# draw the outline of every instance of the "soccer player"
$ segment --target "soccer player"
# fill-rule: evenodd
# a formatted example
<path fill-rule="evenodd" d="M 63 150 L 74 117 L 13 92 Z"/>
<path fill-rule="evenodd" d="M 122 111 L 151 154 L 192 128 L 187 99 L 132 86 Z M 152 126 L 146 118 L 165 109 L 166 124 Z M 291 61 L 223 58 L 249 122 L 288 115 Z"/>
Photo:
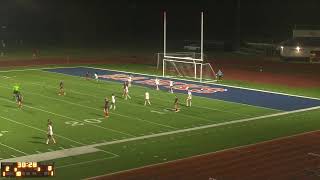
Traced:
<path fill-rule="evenodd" d="M 218 80 L 222 80 L 223 76 L 223 72 L 219 69 L 216 75 L 216 79 Z"/>
<path fill-rule="evenodd" d="M 124 97 L 126 93 L 126 88 L 128 85 L 127 81 L 124 81 L 123 84 L 123 92 L 122 97 Z"/>
<path fill-rule="evenodd" d="M 180 111 L 179 108 L 179 100 L 177 96 L 175 94 L 174 107 L 175 112 L 179 112 Z"/>
<path fill-rule="evenodd" d="M 48 119 L 48 128 L 47 137 L 46 144 L 49 144 L 49 141 L 52 140 L 55 145 L 56 142 L 53 136 L 53 132 L 52 121 L 51 123 L 50 119 Z"/>
<path fill-rule="evenodd" d="M 130 95 L 129 94 L 129 90 L 128 86 L 126 86 L 124 92 L 125 90 L 124 94 L 125 92 L 124 97 L 125 95 L 125 100 L 127 100 L 127 98 L 131 99 Z"/>
<path fill-rule="evenodd" d="M 174 83 L 171 79 L 169 83 L 170 88 L 170 92 L 173 93 L 173 87 Z"/>
<path fill-rule="evenodd" d="M 116 99 L 114 94 L 112 94 L 111 98 L 111 102 L 110 109 L 114 108 L 112 109 L 115 110 L 116 108 Z"/>
<path fill-rule="evenodd" d="M 99 81 L 99 78 L 96 72 L 95 71 L 94 76 L 96 81 Z"/>
<path fill-rule="evenodd" d="M 157 77 L 155 80 L 156 90 L 159 90 L 159 87 L 160 81 Z"/>
<path fill-rule="evenodd" d="M 18 106 L 20 108 L 22 108 L 23 97 L 20 92 L 19 94 L 18 92 L 17 96 L 17 100 Z"/>
<path fill-rule="evenodd" d="M 66 95 L 66 92 L 64 90 L 64 85 L 63 81 L 60 81 L 59 86 L 59 95 L 61 96 L 62 95 Z"/>
<path fill-rule="evenodd" d="M 150 100 L 150 96 L 148 91 L 146 91 L 145 94 L 145 99 L 144 104 L 146 107 L 147 102 L 150 106 L 151 105 Z"/>
<path fill-rule="evenodd" d="M 188 95 L 186 101 L 186 105 L 187 107 L 191 107 L 192 101 L 192 94 L 191 90 L 188 90 Z"/>
<path fill-rule="evenodd" d="M 90 73 L 88 72 L 86 72 L 85 76 L 86 80 L 89 80 L 90 78 Z"/>
<path fill-rule="evenodd" d="M 104 112 L 105 118 L 108 118 L 109 116 L 109 102 L 108 98 L 105 98 Z"/>
<path fill-rule="evenodd" d="M 17 97 L 20 92 L 20 90 L 19 92 L 20 88 L 18 84 L 15 84 L 13 87 L 13 99 L 17 100 Z"/>
<path fill-rule="evenodd" d="M 128 83 L 128 87 L 131 87 L 132 83 L 132 76 L 130 74 L 127 81 Z"/>

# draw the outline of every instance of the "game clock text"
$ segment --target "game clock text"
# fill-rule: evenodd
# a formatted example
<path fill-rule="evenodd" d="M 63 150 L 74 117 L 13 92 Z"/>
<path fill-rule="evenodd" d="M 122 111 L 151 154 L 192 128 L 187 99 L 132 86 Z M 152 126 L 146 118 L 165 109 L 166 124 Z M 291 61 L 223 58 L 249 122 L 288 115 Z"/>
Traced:
<path fill-rule="evenodd" d="M 1 165 L 1 177 L 49 177 L 54 176 L 54 163 L 36 162 L 2 162 Z"/>

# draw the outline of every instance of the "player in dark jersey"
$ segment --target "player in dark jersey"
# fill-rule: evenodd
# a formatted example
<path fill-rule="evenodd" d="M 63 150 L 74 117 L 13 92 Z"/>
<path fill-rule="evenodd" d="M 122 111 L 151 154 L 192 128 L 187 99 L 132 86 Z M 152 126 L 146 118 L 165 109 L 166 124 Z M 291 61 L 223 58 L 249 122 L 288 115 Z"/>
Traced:
<path fill-rule="evenodd" d="M 108 98 L 105 98 L 104 111 L 105 118 L 108 118 L 109 116 L 109 102 Z"/>
<path fill-rule="evenodd" d="M 175 112 L 179 112 L 180 111 L 179 108 L 179 100 L 177 96 L 175 94 L 174 107 Z"/>
<path fill-rule="evenodd" d="M 64 90 L 64 85 L 63 81 L 60 81 L 59 86 L 59 95 L 66 95 L 66 92 Z"/>
<path fill-rule="evenodd" d="M 23 97 L 20 92 L 19 94 L 18 92 L 17 96 L 17 100 L 18 106 L 20 108 L 22 108 Z"/>
<path fill-rule="evenodd" d="M 128 83 L 129 82 L 125 81 L 123 83 L 123 93 L 122 97 L 125 97 L 126 93 L 126 88 L 128 87 Z"/>

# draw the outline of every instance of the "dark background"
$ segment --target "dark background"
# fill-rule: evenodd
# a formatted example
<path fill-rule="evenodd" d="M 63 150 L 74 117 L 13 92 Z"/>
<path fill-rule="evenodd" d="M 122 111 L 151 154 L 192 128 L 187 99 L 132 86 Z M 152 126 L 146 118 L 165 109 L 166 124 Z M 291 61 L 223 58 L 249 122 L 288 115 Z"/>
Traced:
<path fill-rule="evenodd" d="M 200 11 L 205 11 L 205 40 L 225 40 L 272 41 L 279 41 L 290 37 L 292 29 L 295 24 L 318 25 L 320 21 L 319 15 L 320 1 L 316 0 L 295 1 L 291 0 L 240 0 L 205 0 L 192 0 L 188 1 L 168 0 L 120 0 L 114 1 L 98 0 L 0 0 L 0 22 L 1 28 L 0 39 L 11 40 L 23 40 L 27 42 L 57 44 L 65 43 L 95 45 L 104 44 L 153 42 L 158 45 L 162 43 L 162 11 L 167 10 L 167 35 L 168 40 L 200 39 Z"/>

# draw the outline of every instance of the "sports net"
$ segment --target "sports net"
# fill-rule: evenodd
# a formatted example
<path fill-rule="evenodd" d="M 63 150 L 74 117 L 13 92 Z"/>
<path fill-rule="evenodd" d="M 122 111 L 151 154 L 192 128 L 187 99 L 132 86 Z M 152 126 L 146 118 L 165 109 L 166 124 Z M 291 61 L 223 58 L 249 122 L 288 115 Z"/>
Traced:
<path fill-rule="evenodd" d="M 166 53 L 166 56 L 181 57 L 187 57 L 195 59 L 200 59 L 201 55 L 200 53 L 192 52 L 175 52 L 171 53 Z M 156 57 L 157 69 L 161 69 L 162 68 L 162 64 L 164 57 L 164 53 L 156 53 L 155 55 Z"/>
<path fill-rule="evenodd" d="M 175 77 L 189 79 L 198 79 L 202 81 L 210 82 L 215 80 L 216 75 L 213 69 L 209 63 L 205 63 L 192 61 L 185 61 L 168 59 L 164 59 L 164 65 L 163 72 L 164 76 Z"/>

